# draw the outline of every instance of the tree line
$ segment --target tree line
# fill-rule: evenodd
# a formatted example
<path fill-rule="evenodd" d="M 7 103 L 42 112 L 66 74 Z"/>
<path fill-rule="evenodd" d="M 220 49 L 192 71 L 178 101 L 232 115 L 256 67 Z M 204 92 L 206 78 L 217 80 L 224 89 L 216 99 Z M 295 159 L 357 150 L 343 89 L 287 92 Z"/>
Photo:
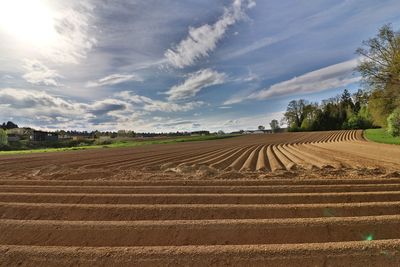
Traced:
<path fill-rule="evenodd" d="M 356 51 L 360 58 L 360 62 L 356 70 L 361 74 L 363 88 L 358 90 L 355 94 L 351 95 L 347 89 L 340 95 L 326 100 L 324 100 L 320 103 L 310 103 L 303 99 L 291 101 L 288 105 L 284 117 L 285 124 L 287 123 L 289 131 L 305 131 L 328 130 L 351 129 L 365 129 L 373 127 L 381 127 L 386 128 L 388 132 L 394 136 L 400 136 L 400 33 L 393 30 L 392 26 L 388 24 L 379 29 L 378 35 L 368 40 L 364 41 L 362 46 Z"/>

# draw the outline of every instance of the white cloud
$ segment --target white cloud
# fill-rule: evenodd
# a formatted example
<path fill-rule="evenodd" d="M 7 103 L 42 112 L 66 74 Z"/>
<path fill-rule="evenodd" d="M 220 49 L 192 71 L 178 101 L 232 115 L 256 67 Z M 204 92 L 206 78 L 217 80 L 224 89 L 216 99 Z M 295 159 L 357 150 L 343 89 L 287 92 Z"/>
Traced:
<path fill-rule="evenodd" d="M 166 51 L 165 56 L 174 67 L 181 68 L 192 65 L 200 58 L 208 56 L 210 52 L 215 50 L 218 42 L 223 38 L 228 28 L 233 25 L 238 21 L 245 17 L 245 10 L 255 6 L 255 1 L 251 0 L 234 0 L 233 4 L 230 7 L 226 8 L 224 13 L 217 22 L 211 25 L 205 24 L 197 28 L 190 27 L 189 30 L 188 36 L 175 47 Z"/>
<path fill-rule="evenodd" d="M 111 98 L 95 101 L 92 103 L 85 103 L 68 100 L 61 97 L 52 95 L 44 91 L 28 90 L 12 88 L 4 88 L 0 90 L 0 112 L 6 117 L 12 117 L 25 121 L 30 121 L 33 126 L 38 126 L 45 129 L 58 128 L 91 129 L 95 126 L 103 125 L 103 127 L 115 128 L 118 123 L 127 123 L 137 119 L 141 112 L 135 110 L 131 103 L 118 99 Z"/>
<path fill-rule="evenodd" d="M 77 63 L 81 60 L 86 58 L 87 54 L 98 41 L 91 35 L 91 30 L 93 27 L 93 14 L 94 6 L 88 1 L 81 1 L 75 3 L 63 2 L 58 6 L 56 14 L 54 27 L 57 33 L 55 45 L 50 48 L 47 54 L 53 61 L 63 63 Z"/>
<path fill-rule="evenodd" d="M 194 96 L 204 88 L 224 83 L 225 81 L 225 74 L 214 71 L 210 69 L 204 69 L 191 74 L 190 73 L 188 78 L 182 84 L 174 86 L 165 94 L 169 95 L 168 100 L 172 101 L 186 99 Z"/>
<path fill-rule="evenodd" d="M 113 85 L 129 81 L 143 81 L 143 79 L 137 75 L 135 74 L 114 74 L 110 75 L 95 81 L 89 81 L 86 85 L 86 87 L 96 87 L 109 85 Z"/>
<path fill-rule="evenodd" d="M 128 91 L 124 91 L 116 94 L 117 99 L 119 97 L 140 107 L 144 110 L 150 112 L 160 111 L 167 112 L 185 112 L 196 108 L 204 105 L 204 102 L 200 101 L 197 101 L 177 104 L 177 103 L 163 101 L 151 99 L 151 98 L 134 94 Z"/>
<path fill-rule="evenodd" d="M 358 59 L 354 59 L 333 65 L 307 73 L 301 76 L 293 78 L 292 79 L 275 84 L 265 89 L 255 92 L 243 97 L 232 98 L 224 102 L 225 105 L 235 104 L 247 100 L 252 99 L 261 100 L 276 96 L 280 96 L 294 94 L 309 93 L 318 92 L 330 89 L 342 87 L 356 82 L 360 80 L 360 76 L 352 76 L 353 72 L 358 63 Z"/>
<path fill-rule="evenodd" d="M 0 109 L 3 114 L 12 114 L 13 116 L 26 117 L 42 116 L 55 117 L 53 118 L 69 116 L 72 120 L 78 116 L 84 116 L 86 107 L 85 104 L 75 103 L 56 96 L 51 95 L 43 91 L 34 91 L 11 88 L 0 89 Z"/>
<path fill-rule="evenodd" d="M 62 77 L 57 73 L 57 71 L 50 69 L 41 62 L 37 60 L 32 60 L 26 59 L 24 64 L 23 67 L 27 72 L 22 76 L 27 82 L 38 85 L 43 85 L 58 86 L 57 78 L 58 78 Z"/>

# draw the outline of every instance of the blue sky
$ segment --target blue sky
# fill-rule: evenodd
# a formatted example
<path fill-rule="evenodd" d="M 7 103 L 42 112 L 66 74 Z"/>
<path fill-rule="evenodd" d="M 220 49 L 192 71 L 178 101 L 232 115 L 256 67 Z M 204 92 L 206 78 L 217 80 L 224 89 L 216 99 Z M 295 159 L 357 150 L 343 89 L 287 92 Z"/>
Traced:
<path fill-rule="evenodd" d="M 372 37 L 383 24 L 391 23 L 395 29 L 400 29 L 400 2 L 396 0 L 342 0 L 287 0 L 273 1 L 251 0 L 116 0 L 112 1 L 2 0 L 0 6 L 0 121 L 11 120 L 21 125 L 45 129 L 111 130 L 128 129 L 139 131 L 225 130 L 254 129 L 259 125 L 267 125 L 273 119 L 280 119 L 289 100 L 301 98 L 317 101 L 339 94 L 345 87 L 355 92 L 359 86 L 359 75 L 353 71 L 359 60 L 354 52 L 363 40 Z"/>

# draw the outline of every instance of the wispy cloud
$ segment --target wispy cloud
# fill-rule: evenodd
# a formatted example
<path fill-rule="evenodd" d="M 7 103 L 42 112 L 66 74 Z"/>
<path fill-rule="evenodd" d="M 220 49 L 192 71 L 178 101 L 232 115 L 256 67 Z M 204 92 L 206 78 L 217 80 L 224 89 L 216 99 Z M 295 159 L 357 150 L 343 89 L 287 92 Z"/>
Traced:
<path fill-rule="evenodd" d="M 114 74 L 110 75 L 95 81 L 91 81 L 87 82 L 86 87 L 97 87 L 109 85 L 113 85 L 129 81 L 143 81 L 143 79 L 139 76 L 135 74 Z"/>
<path fill-rule="evenodd" d="M 289 80 L 278 83 L 259 91 L 255 92 L 243 97 L 232 98 L 224 102 L 225 105 L 230 105 L 251 99 L 260 100 L 276 96 L 281 96 L 293 94 L 312 93 L 318 92 L 330 89 L 342 87 L 359 81 L 361 77 L 353 75 L 353 72 L 358 63 L 358 59 L 354 59 L 333 65 L 307 73 L 298 77 L 295 77 Z"/>
<path fill-rule="evenodd" d="M 152 112 L 156 111 L 169 112 L 185 112 L 199 107 L 204 105 L 204 102 L 200 101 L 189 102 L 185 103 L 179 103 L 179 104 L 172 102 L 157 100 L 147 97 L 138 95 L 128 91 L 124 91 L 117 94 L 116 93 L 116 97 L 118 97 L 134 104 L 142 109 L 146 111 Z"/>
<path fill-rule="evenodd" d="M 168 100 L 173 101 L 185 99 L 193 97 L 204 88 L 224 83 L 226 76 L 224 73 L 219 73 L 211 69 L 205 69 L 189 74 L 187 79 L 182 84 L 174 86 L 165 94 L 169 95 Z"/>
<path fill-rule="evenodd" d="M 33 84 L 40 85 L 58 86 L 59 84 L 56 80 L 61 77 L 57 72 L 58 71 L 50 69 L 41 62 L 38 60 L 32 60 L 26 59 L 24 62 L 23 68 L 24 68 L 26 72 L 22 77 L 28 82 Z"/>
<path fill-rule="evenodd" d="M 211 25 L 205 24 L 197 28 L 190 27 L 189 30 L 188 36 L 175 47 L 166 51 L 165 56 L 174 67 L 181 68 L 192 65 L 200 58 L 208 56 L 210 52 L 215 51 L 217 44 L 224 36 L 229 27 L 233 25 L 238 21 L 245 17 L 245 10 L 246 10 L 255 6 L 255 0 L 234 0 L 233 4 L 230 7 L 226 8 L 224 13 L 217 22 Z"/>
<path fill-rule="evenodd" d="M 53 61 L 63 63 L 77 63 L 82 59 L 86 58 L 87 54 L 97 42 L 96 38 L 92 36 L 91 31 L 93 28 L 93 18 L 94 6 L 88 1 L 81 1 L 76 3 L 70 2 L 62 2 L 58 8 L 62 12 L 58 12 L 55 21 L 54 27 L 56 31 L 56 46 L 49 47 L 44 53 L 48 55 Z"/>
<path fill-rule="evenodd" d="M 257 50 L 276 43 L 284 39 L 283 37 L 266 37 L 252 43 L 249 45 L 230 53 L 224 56 L 223 60 L 226 60 L 234 58 L 239 57 Z"/>

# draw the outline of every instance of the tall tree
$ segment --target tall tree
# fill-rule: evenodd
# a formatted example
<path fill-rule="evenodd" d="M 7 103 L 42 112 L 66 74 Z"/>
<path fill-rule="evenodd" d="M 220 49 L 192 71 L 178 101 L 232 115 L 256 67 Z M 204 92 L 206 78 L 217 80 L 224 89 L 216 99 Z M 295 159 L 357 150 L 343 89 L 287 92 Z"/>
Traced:
<path fill-rule="evenodd" d="M 286 113 L 284 115 L 288 123 L 290 129 L 291 128 L 300 128 L 303 120 L 304 120 L 306 114 L 305 114 L 304 110 L 307 104 L 307 101 L 303 99 L 299 99 L 301 100 L 294 100 L 290 101 L 287 107 Z"/>
<path fill-rule="evenodd" d="M 380 28 L 378 35 L 363 42 L 363 47 L 358 48 L 357 52 L 363 59 L 357 68 L 364 80 L 366 82 L 374 88 L 383 89 L 389 84 L 395 84 L 400 85 L 400 33 L 394 31 L 390 24 L 387 24 Z"/>
<path fill-rule="evenodd" d="M 379 31 L 376 37 L 363 42 L 363 46 L 356 51 L 363 59 L 357 69 L 361 74 L 365 83 L 369 86 L 372 91 L 369 101 L 369 109 L 375 124 L 383 127 L 387 127 L 387 118 L 400 104 L 400 33 L 394 31 L 390 25 L 384 25 Z"/>
<path fill-rule="evenodd" d="M 273 133 L 276 133 L 280 128 L 278 120 L 274 119 L 270 122 L 270 126 Z"/>

